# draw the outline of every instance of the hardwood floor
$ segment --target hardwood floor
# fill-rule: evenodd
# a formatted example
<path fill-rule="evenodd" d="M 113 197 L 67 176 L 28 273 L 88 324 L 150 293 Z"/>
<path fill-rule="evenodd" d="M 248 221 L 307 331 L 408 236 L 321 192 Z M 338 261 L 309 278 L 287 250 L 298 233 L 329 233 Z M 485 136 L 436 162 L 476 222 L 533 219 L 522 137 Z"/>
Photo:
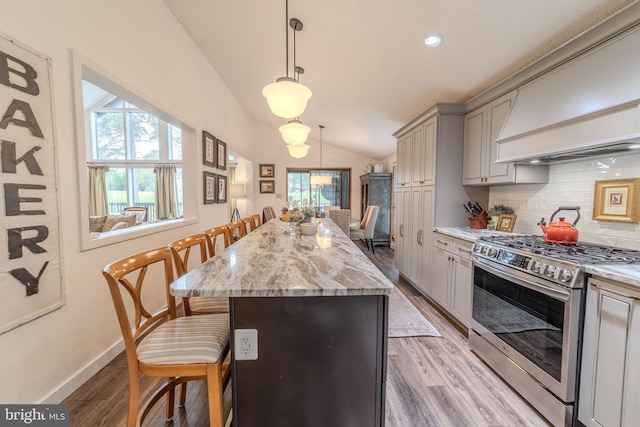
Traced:
<path fill-rule="evenodd" d="M 421 295 L 400 277 L 393 261 L 393 250 L 377 246 L 375 255 L 368 251 L 364 243 L 358 242 L 360 248 L 441 333 L 442 337 L 389 338 L 388 343 L 388 355 L 386 397 L 386 427 L 425 427 L 448 426 L 454 427 L 515 426 L 549 426 L 539 415 L 469 350 L 466 337 Z M 83 427 L 112 426 L 125 426 L 128 394 L 128 378 L 125 355 L 121 354 L 77 390 L 62 403 L 70 404 L 71 426 Z M 186 408 L 177 408 L 172 425 L 184 427 L 208 427 L 206 388 L 204 382 L 189 383 Z M 145 426 L 164 426 L 164 405 L 157 405 L 147 419 Z M 143 393 L 148 393 L 158 385 L 158 380 L 144 377 L 141 386 Z M 225 411 L 230 412 L 231 394 L 229 386 L 225 394 Z"/>

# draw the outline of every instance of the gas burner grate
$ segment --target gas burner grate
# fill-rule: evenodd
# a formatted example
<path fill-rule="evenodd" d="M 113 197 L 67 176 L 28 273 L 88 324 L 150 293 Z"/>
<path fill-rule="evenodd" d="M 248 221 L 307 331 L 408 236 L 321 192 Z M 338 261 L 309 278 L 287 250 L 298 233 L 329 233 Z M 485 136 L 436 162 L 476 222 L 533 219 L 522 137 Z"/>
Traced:
<path fill-rule="evenodd" d="M 516 236 L 494 236 L 481 238 L 481 240 L 501 246 L 531 253 L 556 259 L 581 264 L 628 263 L 640 263 L 640 251 L 595 244 L 579 242 L 574 245 L 564 245 L 545 242 L 543 238 L 538 236 L 532 236 L 518 235 Z"/>

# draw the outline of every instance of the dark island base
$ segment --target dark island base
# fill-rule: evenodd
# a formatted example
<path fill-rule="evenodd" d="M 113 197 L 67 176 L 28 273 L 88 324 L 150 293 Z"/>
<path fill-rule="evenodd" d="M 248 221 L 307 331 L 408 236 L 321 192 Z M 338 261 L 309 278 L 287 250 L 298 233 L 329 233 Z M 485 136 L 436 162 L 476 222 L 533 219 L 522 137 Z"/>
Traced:
<path fill-rule="evenodd" d="M 267 426 L 292 427 L 335 427 L 384 426 L 387 337 L 388 297 L 384 295 L 365 296 L 230 298 L 231 311 L 232 351 L 235 329 L 258 329 L 258 361 L 233 360 L 233 425 L 237 427 Z"/>

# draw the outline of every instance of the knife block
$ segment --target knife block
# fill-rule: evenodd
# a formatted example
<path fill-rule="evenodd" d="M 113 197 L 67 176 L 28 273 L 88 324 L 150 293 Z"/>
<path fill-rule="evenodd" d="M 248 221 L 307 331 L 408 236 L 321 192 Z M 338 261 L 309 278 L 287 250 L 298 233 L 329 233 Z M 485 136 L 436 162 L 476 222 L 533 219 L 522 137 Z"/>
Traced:
<path fill-rule="evenodd" d="M 482 213 L 476 217 L 471 216 L 467 217 L 469 218 L 470 229 L 486 229 L 488 224 L 489 218 L 486 212 L 487 211 L 482 211 Z"/>

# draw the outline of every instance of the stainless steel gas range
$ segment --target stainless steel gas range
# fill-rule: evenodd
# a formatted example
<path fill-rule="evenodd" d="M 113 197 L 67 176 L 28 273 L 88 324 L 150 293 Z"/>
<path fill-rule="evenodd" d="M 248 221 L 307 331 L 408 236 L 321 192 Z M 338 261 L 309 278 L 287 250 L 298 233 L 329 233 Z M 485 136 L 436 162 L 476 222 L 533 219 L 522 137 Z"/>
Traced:
<path fill-rule="evenodd" d="M 627 263 L 640 262 L 640 252 L 585 243 L 569 246 L 546 243 L 541 237 L 513 235 L 480 238 L 475 244 L 473 250 L 473 264 L 472 315 L 469 339 L 471 349 L 489 365 L 549 421 L 555 426 L 569 426 L 575 424 L 574 407 L 577 402 L 577 395 L 584 312 L 585 277 L 582 266 L 603 263 Z"/>

